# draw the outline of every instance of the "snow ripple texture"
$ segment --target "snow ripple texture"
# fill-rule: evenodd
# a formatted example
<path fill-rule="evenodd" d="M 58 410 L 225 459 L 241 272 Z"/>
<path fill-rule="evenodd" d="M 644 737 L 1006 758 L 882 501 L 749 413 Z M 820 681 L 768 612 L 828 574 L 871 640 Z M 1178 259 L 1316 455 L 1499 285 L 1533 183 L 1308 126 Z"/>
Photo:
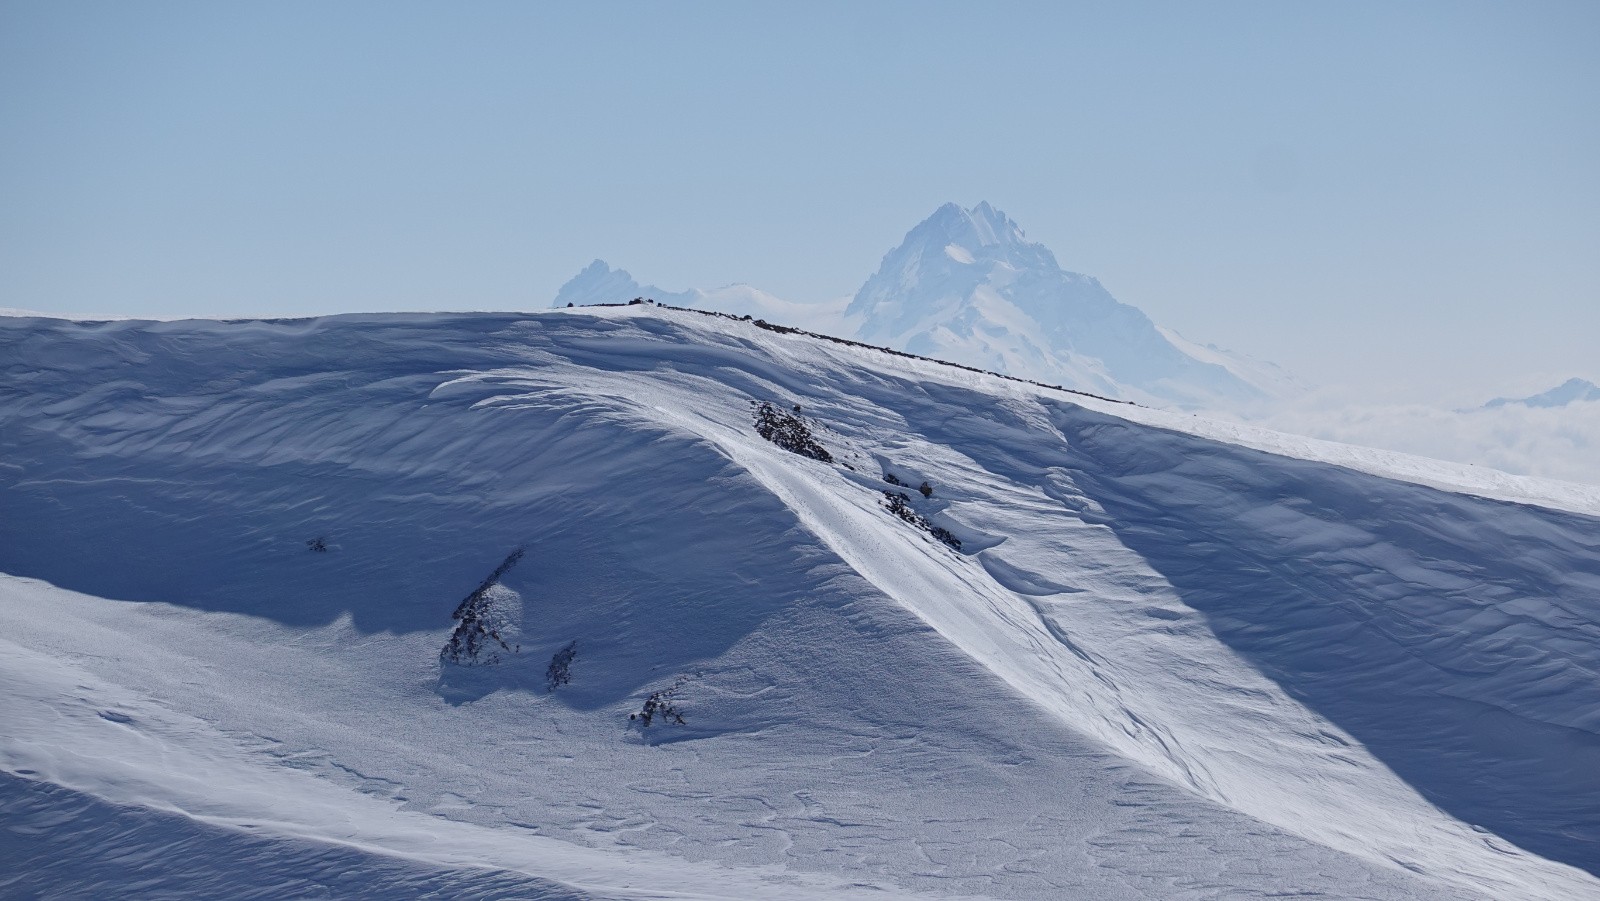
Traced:
<path fill-rule="evenodd" d="M 0 319 L 0 654 L 0 895 L 236 896 L 1237 898 L 1241 897 L 1600 899 L 1600 500 L 1576 488 L 1205 423 L 683 311 L 641 307 L 518 314 L 405 314 L 264 322 L 94 323 Z M 444 679 L 438 657 L 458 601 L 519 546 L 527 555 L 501 581 L 517 598 L 517 653 Z M 754 434 L 751 402 L 801 407 L 834 463 L 793 455 Z M 882 509 L 883 473 L 935 489 L 914 511 L 961 541 L 957 551 Z M 684 725 L 629 726 L 645 697 L 673 686 Z M 548 684 L 552 656 L 575 641 L 567 684 Z"/>

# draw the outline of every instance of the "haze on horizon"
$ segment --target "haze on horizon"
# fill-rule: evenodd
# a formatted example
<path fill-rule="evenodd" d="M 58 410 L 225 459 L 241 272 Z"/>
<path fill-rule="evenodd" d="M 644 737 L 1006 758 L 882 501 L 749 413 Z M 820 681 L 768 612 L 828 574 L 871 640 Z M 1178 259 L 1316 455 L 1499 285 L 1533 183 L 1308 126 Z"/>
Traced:
<path fill-rule="evenodd" d="M 795 301 L 852 294 L 891 246 L 942 202 L 994 202 L 1061 260 L 1186 336 L 1271 360 L 1314 381 L 1427 402 L 1465 403 L 1544 390 L 1573 376 L 1600 378 L 1591 336 L 1600 333 L 1600 91 L 1600 8 L 1582 3 L 1360 5 L 1330 10 L 1267 4 L 1093 6 L 817 5 L 779 9 L 706 4 L 442 7 L 423 4 L 245 5 L 3 2 L 0 16 L 0 307 L 130 315 L 291 315 L 375 309 L 539 308 L 596 256 L 673 289 L 746 282 Z"/>

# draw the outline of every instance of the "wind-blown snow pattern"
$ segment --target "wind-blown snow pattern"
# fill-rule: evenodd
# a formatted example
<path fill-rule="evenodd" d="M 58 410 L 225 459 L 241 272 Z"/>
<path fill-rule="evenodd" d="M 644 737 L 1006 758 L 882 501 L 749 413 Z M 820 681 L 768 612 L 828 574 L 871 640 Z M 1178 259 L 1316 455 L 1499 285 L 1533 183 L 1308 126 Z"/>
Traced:
<path fill-rule="evenodd" d="M 1222 426 L 697 313 L 647 306 L 521 314 L 401 314 L 284 321 L 151 323 L 0 319 L 6 377 L 0 416 L 0 848 L 0 894 L 183 896 L 764 897 L 1212 898 L 1217 897 L 1600 899 L 1600 497 L 1537 479 L 1470 485 L 1449 465 Z M 454 608 L 489 577 L 517 599 L 516 646 L 495 666 L 440 668 Z M 753 409 L 764 402 L 800 418 L 833 462 L 794 454 L 756 434 Z M 959 539 L 959 549 L 885 509 L 892 472 L 920 518 Z M 668 697 L 685 723 L 632 721 L 651 697 Z M 546 678 L 566 650 L 565 684 Z"/>

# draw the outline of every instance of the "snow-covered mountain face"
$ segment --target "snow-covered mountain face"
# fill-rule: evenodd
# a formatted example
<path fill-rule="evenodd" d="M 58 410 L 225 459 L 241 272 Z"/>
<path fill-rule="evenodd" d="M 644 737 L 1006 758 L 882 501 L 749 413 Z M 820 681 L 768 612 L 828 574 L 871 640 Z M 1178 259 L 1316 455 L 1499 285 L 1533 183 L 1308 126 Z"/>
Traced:
<path fill-rule="evenodd" d="M 1544 899 L 1600 898 L 1600 722 L 1600 493 L 1105 402 L 713 316 L 642 306 L 520 314 L 383 315 L 272 322 L 85 323 L 0 319 L 0 706 L 0 894 L 23 896 L 336 897 L 765 898 L 837 897 Z"/>
<path fill-rule="evenodd" d="M 1095 278 L 1063 270 L 1047 247 L 1028 241 L 1017 224 L 985 202 L 968 211 L 948 203 L 909 233 L 853 298 L 847 312 L 861 321 L 856 336 L 868 342 L 1112 396 L 1185 405 L 1247 402 L 1261 398 L 1264 392 L 1224 366 L 1197 358 L 1176 345 L 1139 310 L 1116 300 Z"/>
<path fill-rule="evenodd" d="M 644 295 L 665 303 L 756 317 L 916 354 L 1113 397 L 1182 408 L 1242 408 L 1300 387 L 1277 367 L 1193 343 L 1158 327 L 1137 308 L 1118 302 L 1096 279 L 1062 269 L 1049 249 L 1028 240 L 1015 222 L 985 202 L 969 210 L 947 203 L 910 231 L 848 303 L 794 304 L 742 285 L 707 291 L 670 292 L 638 281 L 598 260 L 562 287 L 553 306 L 616 303 Z"/>
<path fill-rule="evenodd" d="M 1600 386 L 1582 378 L 1572 378 L 1562 384 L 1543 393 L 1523 398 L 1496 398 L 1484 404 L 1484 409 L 1494 409 L 1509 406 L 1522 406 L 1532 408 L 1548 408 L 1563 407 L 1575 403 L 1600 401 Z"/>

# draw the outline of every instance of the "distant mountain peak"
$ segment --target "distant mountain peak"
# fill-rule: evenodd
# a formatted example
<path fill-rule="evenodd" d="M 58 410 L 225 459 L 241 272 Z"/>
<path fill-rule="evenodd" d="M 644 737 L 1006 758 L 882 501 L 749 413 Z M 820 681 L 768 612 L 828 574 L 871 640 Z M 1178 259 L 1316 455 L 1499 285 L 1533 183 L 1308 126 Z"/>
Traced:
<path fill-rule="evenodd" d="M 993 207 L 987 201 L 983 201 L 967 212 L 969 217 L 982 236 L 986 244 L 1001 243 L 1027 243 L 1025 235 L 1021 228 L 1003 212 Z"/>
<path fill-rule="evenodd" d="M 965 209 L 954 203 L 945 203 L 908 234 L 901 247 L 952 246 L 966 250 L 968 256 L 979 255 L 984 248 L 1019 247 L 1042 250 L 1042 246 L 1028 242 L 1025 234 L 1015 221 L 984 200 L 971 209 Z"/>
<path fill-rule="evenodd" d="M 635 297 L 644 296 L 671 303 L 683 303 L 696 297 L 698 292 L 667 292 L 653 285 L 641 285 L 627 270 L 610 267 L 604 260 L 596 259 L 560 288 L 552 307 L 579 306 L 601 303 L 622 303 Z"/>
<path fill-rule="evenodd" d="M 1540 408 L 1562 407 L 1577 402 L 1600 401 L 1600 386 L 1585 379 L 1574 377 L 1556 387 L 1542 393 L 1522 398 L 1496 398 L 1484 404 L 1484 409 L 1492 409 L 1512 405 Z"/>
<path fill-rule="evenodd" d="M 1215 350 L 1202 349 L 1162 332 L 1141 310 L 1116 300 L 1095 278 L 1064 270 L 1048 247 L 1029 240 L 1019 224 L 986 200 L 970 208 L 946 202 L 910 230 L 842 309 L 839 304 L 793 304 L 743 286 L 667 293 L 597 259 L 562 288 L 554 305 L 625 302 L 638 295 L 668 303 L 769 318 L 896 349 L 1099 394 L 1190 407 L 1255 403 L 1283 381 L 1281 375 Z"/>
<path fill-rule="evenodd" d="M 1097 280 L 1062 268 L 1048 247 L 1028 240 L 1020 225 L 986 200 L 969 209 L 947 202 L 911 230 L 858 291 L 846 312 L 858 322 L 857 338 L 919 354 L 1099 392 L 1187 404 L 1219 398 L 1254 400 L 1263 391 L 1223 366 L 1201 360 L 1175 345 L 1139 310 L 1116 300 Z"/>

